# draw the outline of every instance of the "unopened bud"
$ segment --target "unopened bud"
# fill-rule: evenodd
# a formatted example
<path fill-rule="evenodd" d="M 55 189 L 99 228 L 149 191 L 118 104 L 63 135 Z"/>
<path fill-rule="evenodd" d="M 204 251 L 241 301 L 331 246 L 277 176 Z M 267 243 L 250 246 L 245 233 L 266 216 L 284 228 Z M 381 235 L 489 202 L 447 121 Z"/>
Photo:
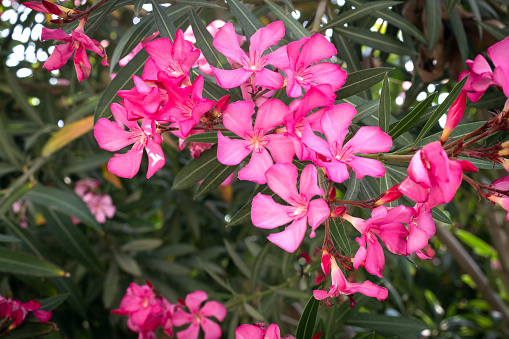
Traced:
<path fill-rule="evenodd" d="M 214 108 L 213 113 L 214 117 L 218 117 L 227 107 L 229 104 L 230 99 L 230 95 L 226 95 L 218 100 Z"/>
<path fill-rule="evenodd" d="M 321 265 L 322 271 L 323 271 L 325 275 L 329 275 L 331 270 L 331 260 L 329 255 L 327 251 L 325 249 L 322 253 Z"/>
<path fill-rule="evenodd" d="M 498 153 L 499 156 L 505 156 L 509 155 L 509 150 L 508 148 L 505 148 L 501 149 Z"/>
<path fill-rule="evenodd" d="M 441 135 L 440 141 L 444 144 L 447 140 L 447 139 L 450 134 L 456 127 L 458 125 L 464 114 L 465 109 L 466 105 L 467 92 L 462 90 L 460 94 L 449 109 L 448 112 L 447 117 L 442 136 Z"/>
<path fill-rule="evenodd" d="M 386 191 L 384 195 L 374 203 L 377 206 L 379 206 L 396 200 L 402 196 L 403 195 L 399 190 L 399 184 L 397 184 Z"/>
<path fill-rule="evenodd" d="M 464 172 L 478 172 L 479 170 L 478 168 L 469 161 L 465 160 L 455 160 L 458 161 L 461 165 L 463 173 Z"/>
<path fill-rule="evenodd" d="M 331 191 L 329 193 L 329 201 L 333 201 L 335 199 L 337 194 L 336 189 L 335 187 L 332 187 Z"/>
<path fill-rule="evenodd" d="M 332 218 L 343 217 L 343 216 L 346 212 L 346 207 L 344 206 L 340 206 L 336 208 L 335 208 L 331 214 L 331 216 Z"/>

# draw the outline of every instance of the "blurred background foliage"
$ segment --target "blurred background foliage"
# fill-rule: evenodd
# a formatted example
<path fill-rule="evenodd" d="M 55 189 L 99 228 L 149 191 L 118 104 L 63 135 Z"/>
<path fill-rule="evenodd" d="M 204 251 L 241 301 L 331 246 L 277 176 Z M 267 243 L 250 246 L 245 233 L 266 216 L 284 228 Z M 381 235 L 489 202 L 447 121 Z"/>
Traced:
<path fill-rule="evenodd" d="M 267 232 L 253 227 L 248 218 L 235 225 L 225 226 L 260 188 L 239 180 L 195 198 L 196 184 L 180 190 L 171 189 L 175 178 L 190 159 L 189 150 L 178 152 L 178 140 L 165 135 L 166 166 L 150 180 L 145 180 L 143 171 L 132 180 L 121 179 L 107 172 L 105 164 L 113 154 L 100 150 L 91 132 L 94 112 L 113 74 L 121 70 L 117 60 L 129 53 L 139 41 L 157 30 L 155 23 L 136 30 L 152 16 L 152 5 L 144 0 L 109 0 L 98 20 L 88 20 L 95 29 L 92 37 L 105 45 L 112 66 L 103 68 L 94 54 L 89 55 L 93 68 L 90 78 L 78 84 L 72 63 L 50 73 L 41 67 L 52 50 L 53 41 L 39 42 L 41 27 L 57 28 L 45 15 L 28 10 L 19 1 L 3 0 L 0 9 L 0 59 L 3 66 L 0 79 L 0 246 L 6 257 L 22 263 L 14 267 L 0 263 L 0 294 L 23 300 L 34 299 L 51 301 L 59 331 L 47 338 L 133 338 L 123 319 L 108 312 L 117 307 L 130 282 L 144 283 L 146 278 L 172 302 L 199 288 L 226 305 L 230 313 L 222 325 L 225 338 L 233 338 L 237 325 L 255 322 L 277 322 L 285 333 L 295 333 L 303 310 L 315 308 L 311 292 L 320 272 L 318 249 L 323 232 L 304 242 L 298 254 L 287 253 L 266 241 Z M 424 337 L 441 338 L 502 338 L 508 335 L 509 230 L 504 211 L 479 200 L 475 191 L 463 184 L 454 201 L 443 207 L 429 251 L 435 253 L 433 260 L 421 261 L 388 255 L 383 280 L 372 280 L 389 288 L 389 299 L 382 303 L 356 294 L 357 306 L 351 311 L 347 302 L 318 306 L 314 332 L 322 331 L 322 338 Z M 303 30 L 325 34 L 336 46 L 339 54 L 332 59 L 351 73 L 371 68 L 390 67 L 389 83 L 393 124 L 406 115 L 419 102 L 431 97 L 432 104 L 417 123 L 394 142 L 399 148 L 410 145 L 424 124 L 456 84 L 467 59 L 471 59 L 508 35 L 508 4 L 507 0 L 422 0 L 396 1 L 322 0 L 284 0 L 276 1 L 246 0 L 242 2 L 264 24 L 283 18 L 287 27 L 286 43 L 299 38 L 299 30 L 288 29 L 288 22 L 296 23 Z M 75 181 L 90 177 L 101 180 L 100 192 L 110 194 L 117 209 L 115 217 L 100 226 L 73 192 Z M 343 99 L 367 114 L 353 128 L 372 123 L 377 111 L 383 76 L 374 87 Z M 205 25 L 216 19 L 231 20 L 242 34 L 242 25 L 221 0 L 204 6 L 201 0 L 178 1 L 178 7 L 194 6 Z M 488 119 L 506 101 L 502 94 L 491 89 L 481 101 L 470 105 L 462 123 L 471 123 Z M 406 168 L 389 165 L 387 178 L 361 185 L 358 199 L 368 199 L 405 177 Z M 337 224 L 335 241 L 348 255 L 356 246 L 353 229 Z M 507 174 L 480 160 L 481 171 L 474 176 L 476 180 L 488 183 Z M 29 254 L 33 264 L 46 265 L 39 273 L 24 267 L 20 252 Z M 19 227 L 24 218 L 10 206 L 22 198 L 28 228 Z M 174 22 L 184 29 L 189 25 L 187 8 Z M 370 278 L 360 270 L 349 275 L 356 280 Z M 70 222 L 71 214 L 84 221 L 77 226 Z M 439 123 L 429 133 L 441 132 Z M 337 185 L 343 195 L 347 186 Z"/>

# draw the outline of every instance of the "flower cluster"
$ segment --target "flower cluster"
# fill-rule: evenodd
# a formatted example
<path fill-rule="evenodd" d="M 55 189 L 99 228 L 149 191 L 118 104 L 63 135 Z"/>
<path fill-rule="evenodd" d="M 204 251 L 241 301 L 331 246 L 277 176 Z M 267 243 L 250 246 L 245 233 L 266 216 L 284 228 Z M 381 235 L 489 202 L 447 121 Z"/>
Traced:
<path fill-rule="evenodd" d="M 92 178 L 85 178 L 87 179 L 80 180 L 75 183 L 74 191 L 86 204 L 90 211 L 95 217 L 98 223 L 105 223 L 107 218 L 113 218 L 117 208 L 114 206 L 110 195 L 98 192 L 98 188 L 100 187 L 100 181 Z M 77 224 L 81 221 L 75 217 L 71 217 L 73 222 Z"/>
<path fill-rule="evenodd" d="M 32 314 L 41 322 L 48 322 L 52 315 L 50 311 L 41 310 L 41 303 L 37 301 L 31 300 L 26 303 L 22 303 L 18 300 L 8 299 L 0 295 L 0 337 L 23 324 Z"/>
<path fill-rule="evenodd" d="M 139 339 L 156 339 L 155 331 L 160 327 L 168 336 L 173 337 L 174 333 L 174 327 L 181 327 L 189 323 L 189 326 L 185 329 L 180 330 L 176 333 L 177 339 L 197 339 L 201 328 L 205 335 L 205 338 L 214 339 L 220 338 L 222 333 L 219 325 L 207 317 L 214 317 L 221 322 L 226 315 L 226 308 L 221 304 L 216 301 L 208 301 L 202 307 L 201 304 L 208 299 L 208 295 L 202 291 L 196 291 L 187 295 L 185 299 L 176 304 L 172 304 L 162 296 L 156 293 L 151 283 L 147 281 L 147 285 L 140 286 L 135 283 L 131 283 L 127 290 L 126 294 L 121 301 L 120 308 L 112 311 L 112 313 L 128 317 L 127 324 L 130 330 L 139 333 Z"/>
<path fill-rule="evenodd" d="M 291 335 L 287 335 L 282 338 L 280 332 L 279 326 L 276 324 L 269 324 L 266 328 L 266 324 L 262 323 L 256 323 L 254 324 L 244 324 L 238 327 L 235 331 L 235 339 L 295 339 L 295 337 Z"/>

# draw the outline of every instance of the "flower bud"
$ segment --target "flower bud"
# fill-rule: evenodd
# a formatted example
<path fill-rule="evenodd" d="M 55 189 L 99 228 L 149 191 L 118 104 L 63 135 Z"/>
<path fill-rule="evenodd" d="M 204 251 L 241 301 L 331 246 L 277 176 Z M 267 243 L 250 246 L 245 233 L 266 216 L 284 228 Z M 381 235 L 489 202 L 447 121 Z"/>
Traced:
<path fill-rule="evenodd" d="M 341 217 L 346 213 L 346 207 L 344 206 L 340 206 L 336 208 L 335 208 L 331 215 L 332 218 Z"/>
<path fill-rule="evenodd" d="M 333 186 L 329 194 L 329 201 L 333 201 L 336 197 L 337 194 L 335 186 L 334 188 Z"/>
<path fill-rule="evenodd" d="M 399 184 L 392 186 L 389 190 L 387 190 L 383 196 L 375 202 L 375 206 L 379 206 L 396 200 L 402 196 L 403 194 L 398 190 Z"/>
<path fill-rule="evenodd" d="M 229 103 L 230 99 L 230 95 L 226 95 L 218 100 L 214 108 L 213 112 L 213 116 L 216 117 L 217 117 L 225 110 Z"/>
<path fill-rule="evenodd" d="M 465 160 L 455 160 L 458 161 L 461 165 L 463 173 L 464 172 L 478 172 L 479 170 L 478 168 L 469 161 Z"/>
<path fill-rule="evenodd" d="M 447 139 L 450 134 L 456 127 L 462 118 L 465 110 L 466 105 L 467 91 L 462 91 L 449 109 L 448 111 L 446 123 L 444 128 L 443 133 L 440 140 L 443 145 L 447 140 Z"/>
<path fill-rule="evenodd" d="M 325 275 L 329 275 L 330 274 L 331 266 L 331 260 L 329 255 L 327 251 L 324 250 L 322 253 L 321 266 L 323 271 Z"/>

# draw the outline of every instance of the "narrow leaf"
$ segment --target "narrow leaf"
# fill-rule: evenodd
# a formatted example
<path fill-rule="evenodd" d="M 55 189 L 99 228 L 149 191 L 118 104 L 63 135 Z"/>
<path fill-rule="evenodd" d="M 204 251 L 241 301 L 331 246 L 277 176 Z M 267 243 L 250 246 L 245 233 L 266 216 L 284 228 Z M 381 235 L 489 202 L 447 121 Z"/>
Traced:
<path fill-rule="evenodd" d="M 21 186 L 15 189 L 14 191 L 6 193 L 2 198 L 0 205 L 0 219 L 4 216 L 7 211 L 11 209 L 13 204 L 18 200 L 24 196 L 27 192 L 35 186 L 31 183 L 29 183 Z"/>
<path fill-rule="evenodd" d="M 208 150 L 202 153 L 200 157 L 196 159 L 192 159 L 179 173 L 175 178 L 172 188 L 175 189 L 182 189 L 187 188 L 193 185 L 202 179 L 209 174 L 209 173 L 220 165 L 219 161 L 217 159 L 217 145 Z"/>
<path fill-rule="evenodd" d="M 121 247 L 121 250 L 126 252 L 133 251 L 137 252 L 142 251 L 148 251 L 156 249 L 160 247 L 163 243 L 164 242 L 160 239 L 152 238 L 144 238 L 146 239 L 141 239 L 133 240 L 125 244 Z"/>
<path fill-rule="evenodd" d="M 80 137 L 93 129 L 94 116 L 89 116 L 73 123 L 63 126 L 59 131 L 52 135 L 50 139 L 46 143 L 43 148 L 41 152 L 42 156 L 48 156 L 54 153 L 74 140 Z"/>
<path fill-rule="evenodd" d="M 33 121 L 42 128 L 45 124 L 41 118 L 41 116 L 29 103 L 28 98 L 25 93 L 25 92 L 19 83 L 16 77 L 10 72 L 8 67 L 5 67 L 4 73 L 7 83 L 12 91 L 12 95 L 17 104 L 19 105 L 22 111 L 29 120 Z"/>
<path fill-rule="evenodd" d="M 69 274 L 56 266 L 46 261 L 22 252 L 15 252 L 0 246 L 0 272 L 3 272 L 16 274 L 36 276 L 46 277 L 57 276 L 64 276 Z"/>
<path fill-rule="evenodd" d="M 47 335 L 53 332 L 58 331 L 58 329 L 55 323 L 49 322 L 44 323 L 27 321 L 28 322 L 24 322 L 22 326 L 18 327 L 2 336 L 2 339 L 28 339 L 39 338 Z"/>
<path fill-rule="evenodd" d="M 226 226 L 227 227 L 249 222 L 251 221 L 251 211 L 252 199 L 254 198 L 254 194 L 244 206 L 240 208 L 238 212 L 232 217 L 230 221 Z M 265 194 L 267 195 L 274 196 L 275 194 L 266 185 L 261 189 L 260 188 L 259 193 Z"/>
<path fill-rule="evenodd" d="M 374 314 L 370 314 L 358 312 L 345 321 L 349 325 L 364 328 L 369 328 L 375 330 L 376 332 L 386 336 L 391 336 L 396 335 L 405 338 L 416 337 L 422 331 L 428 327 L 425 324 L 413 319 L 404 317 L 396 317 Z"/>
<path fill-rule="evenodd" d="M 344 12 L 334 18 L 319 30 L 324 31 L 329 28 L 333 28 L 343 26 L 347 23 L 349 24 L 366 16 L 372 15 L 374 11 L 390 7 L 395 6 L 401 3 L 400 1 L 379 1 L 368 3 L 361 3 L 360 1 L 355 4 L 356 8 Z"/>
<path fill-rule="evenodd" d="M 504 39 L 508 36 L 507 32 L 500 28 L 494 25 L 480 21 L 476 21 L 477 24 L 482 27 L 485 31 L 491 35 L 496 39 L 499 41 L 505 40 Z"/>
<path fill-rule="evenodd" d="M 333 30 L 333 36 L 332 34 L 333 41 L 335 46 L 338 51 L 339 57 L 345 61 L 347 65 L 347 68 L 350 73 L 362 70 L 359 57 L 350 41 Z"/>
<path fill-rule="evenodd" d="M 251 273 L 251 290 L 255 290 L 257 285 L 259 272 L 260 273 L 262 270 L 263 264 L 264 262 L 269 249 L 272 245 L 271 243 L 267 243 L 263 248 L 258 254 L 255 260 Z"/>
<path fill-rule="evenodd" d="M 284 23 L 286 29 L 292 33 L 295 40 L 298 40 L 304 37 L 310 37 L 311 33 L 306 29 L 303 26 L 300 22 L 296 20 L 282 8 L 269 0 L 264 0 L 267 5 L 270 9 L 272 13 Z"/>
<path fill-rule="evenodd" d="M 378 115 L 378 120 L 379 126 L 383 132 L 388 132 L 389 128 L 390 117 L 391 113 L 390 90 L 387 72 L 384 77 L 383 83 L 381 91 Z"/>
<path fill-rule="evenodd" d="M 164 9 L 161 5 L 158 0 L 151 0 L 153 8 L 153 14 L 155 19 L 156 25 L 162 37 L 166 37 L 172 41 L 174 41 L 177 32 L 177 28 L 175 26 L 173 22 L 164 10 Z"/>
<path fill-rule="evenodd" d="M 424 100 L 414 107 L 414 109 L 410 112 L 402 119 L 390 130 L 389 134 L 393 140 L 397 138 L 402 134 L 407 131 L 411 129 L 416 121 L 423 115 L 425 111 L 429 108 L 437 94 L 436 92 L 431 94 Z"/>
<path fill-rule="evenodd" d="M 235 265 L 239 270 L 246 278 L 251 279 L 251 271 L 244 262 L 231 244 L 225 239 L 223 239 L 227 251 L 230 257 Z"/>
<path fill-rule="evenodd" d="M 119 290 L 119 271 L 118 267 L 114 261 L 111 261 L 108 269 L 105 276 L 103 284 L 102 299 L 104 305 L 106 309 L 110 309 L 112 306 L 116 296 Z"/>
<path fill-rule="evenodd" d="M 136 0 L 134 7 L 134 14 L 137 18 L 140 15 L 142 8 L 146 1 L 147 0 Z"/>
<path fill-rule="evenodd" d="M 425 5 L 427 13 L 427 18 L 428 40 L 428 48 L 430 52 L 435 46 L 438 40 L 440 33 L 442 25 L 442 19 L 441 4 L 440 0 L 425 0 Z"/>
<path fill-rule="evenodd" d="M 135 259 L 127 254 L 126 253 L 115 250 L 113 250 L 113 256 L 116 262 L 121 269 L 125 272 L 134 276 L 141 276 L 142 274 L 141 268 Z"/>
<path fill-rule="evenodd" d="M 455 86 L 444 101 L 438 107 L 422 129 L 415 141 L 412 147 L 414 147 L 431 129 L 438 121 L 442 115 L 446 113 L 447 111 L 459 94 L 465 83 L 468 77 L 466 76 Z"/>
<path fill-rule="evenodd" d="M 92 36 L 96 29 L 105 21 L 105 17 L 111 13 L 115 10 L 115 6 L 119 1 L 120 0 L 115 0 L 110 2 L 107 6 L 104 6 L 104 10 L 100 13 L 96 19 L 92 21 L 92 20 L 88 21 L 89 25 L 85 27 L 85 32 L 87 36 Z"/>
<path fill-rule="evenodd" d="M 195 198 L 199 197 L 206 194 L 215 189 L 225 181 L 235 170 L 236 166 L 229 166 L 220 164 L 222 165 L 217 167 L 208 175 L 205 178 L 196 191 Z"/>
<path fill-rule="evenodd" d="M 39 300 L 41 304 L 41 309 L 50 311 L 56 308 L 68 299 L 69 295 L 69 293 L 64 293 L 56 296 L 51 297 L 40 300 Z"/>
<path fill-rule="evenodd" d="M 315 333 L 313 332 L 314 330 L 319 303 L 319 301 L 312 295 L 309 299 L 298 323 L 296 331 L 296 338 L 303 339 L 311 339 Z"/>
<path fill-rule="evenodd" d="M 101 6 L 95 10 L 88 16 L 87 21 L 90 25 L 98 21 L 102 22 L 102 20 L 97 20 L 104 17 L 103 12 L 108 11 L 107 15 L 108 14 L 118 9 L 128 5 L 133 5 L 135 2 L 135 0 L 119 0 L 121 1 L 116 1 L 115 5 L 112 7 Z M 63 29 L 64 33 L 70 34 L 72 30 L 76 29 L 80 21 L 76 20 L 71 23 L 67 24 Z M 91 35 L 88 32 L 87 35 Z"/>
<path fill-rule="evenodd" d="M 349 97 L 362 91 L 370 88 L 377 83 L 384 79 L 386 73 L 390 72 L 393 68 L 385 68 L 381 67 L 379 68 L 375 68 L 363 70 L 355 72 L 349 74 L 343 86 L 336 93 L 337 97 L 336 98 L 337 100 Z"/>
<path fill-rule="evenodd" d="M 457 8 L 453 8 L 449 13 L 450 20 L 454 36 L 456 39 L 462 59 L 463 60 L 467 60 L 469 55 L 469 46 L 467 37 L 463 23 L 458 12 Z"/>
<path fill-rule="evenodd" d="M 249 38 L 259 29 L 263 27 L 263 26 L 256 16 L 243 4 L 236 0 L 227 0 L 229 8 L 234 15 L 242 26 L 247 37 Z"/>

